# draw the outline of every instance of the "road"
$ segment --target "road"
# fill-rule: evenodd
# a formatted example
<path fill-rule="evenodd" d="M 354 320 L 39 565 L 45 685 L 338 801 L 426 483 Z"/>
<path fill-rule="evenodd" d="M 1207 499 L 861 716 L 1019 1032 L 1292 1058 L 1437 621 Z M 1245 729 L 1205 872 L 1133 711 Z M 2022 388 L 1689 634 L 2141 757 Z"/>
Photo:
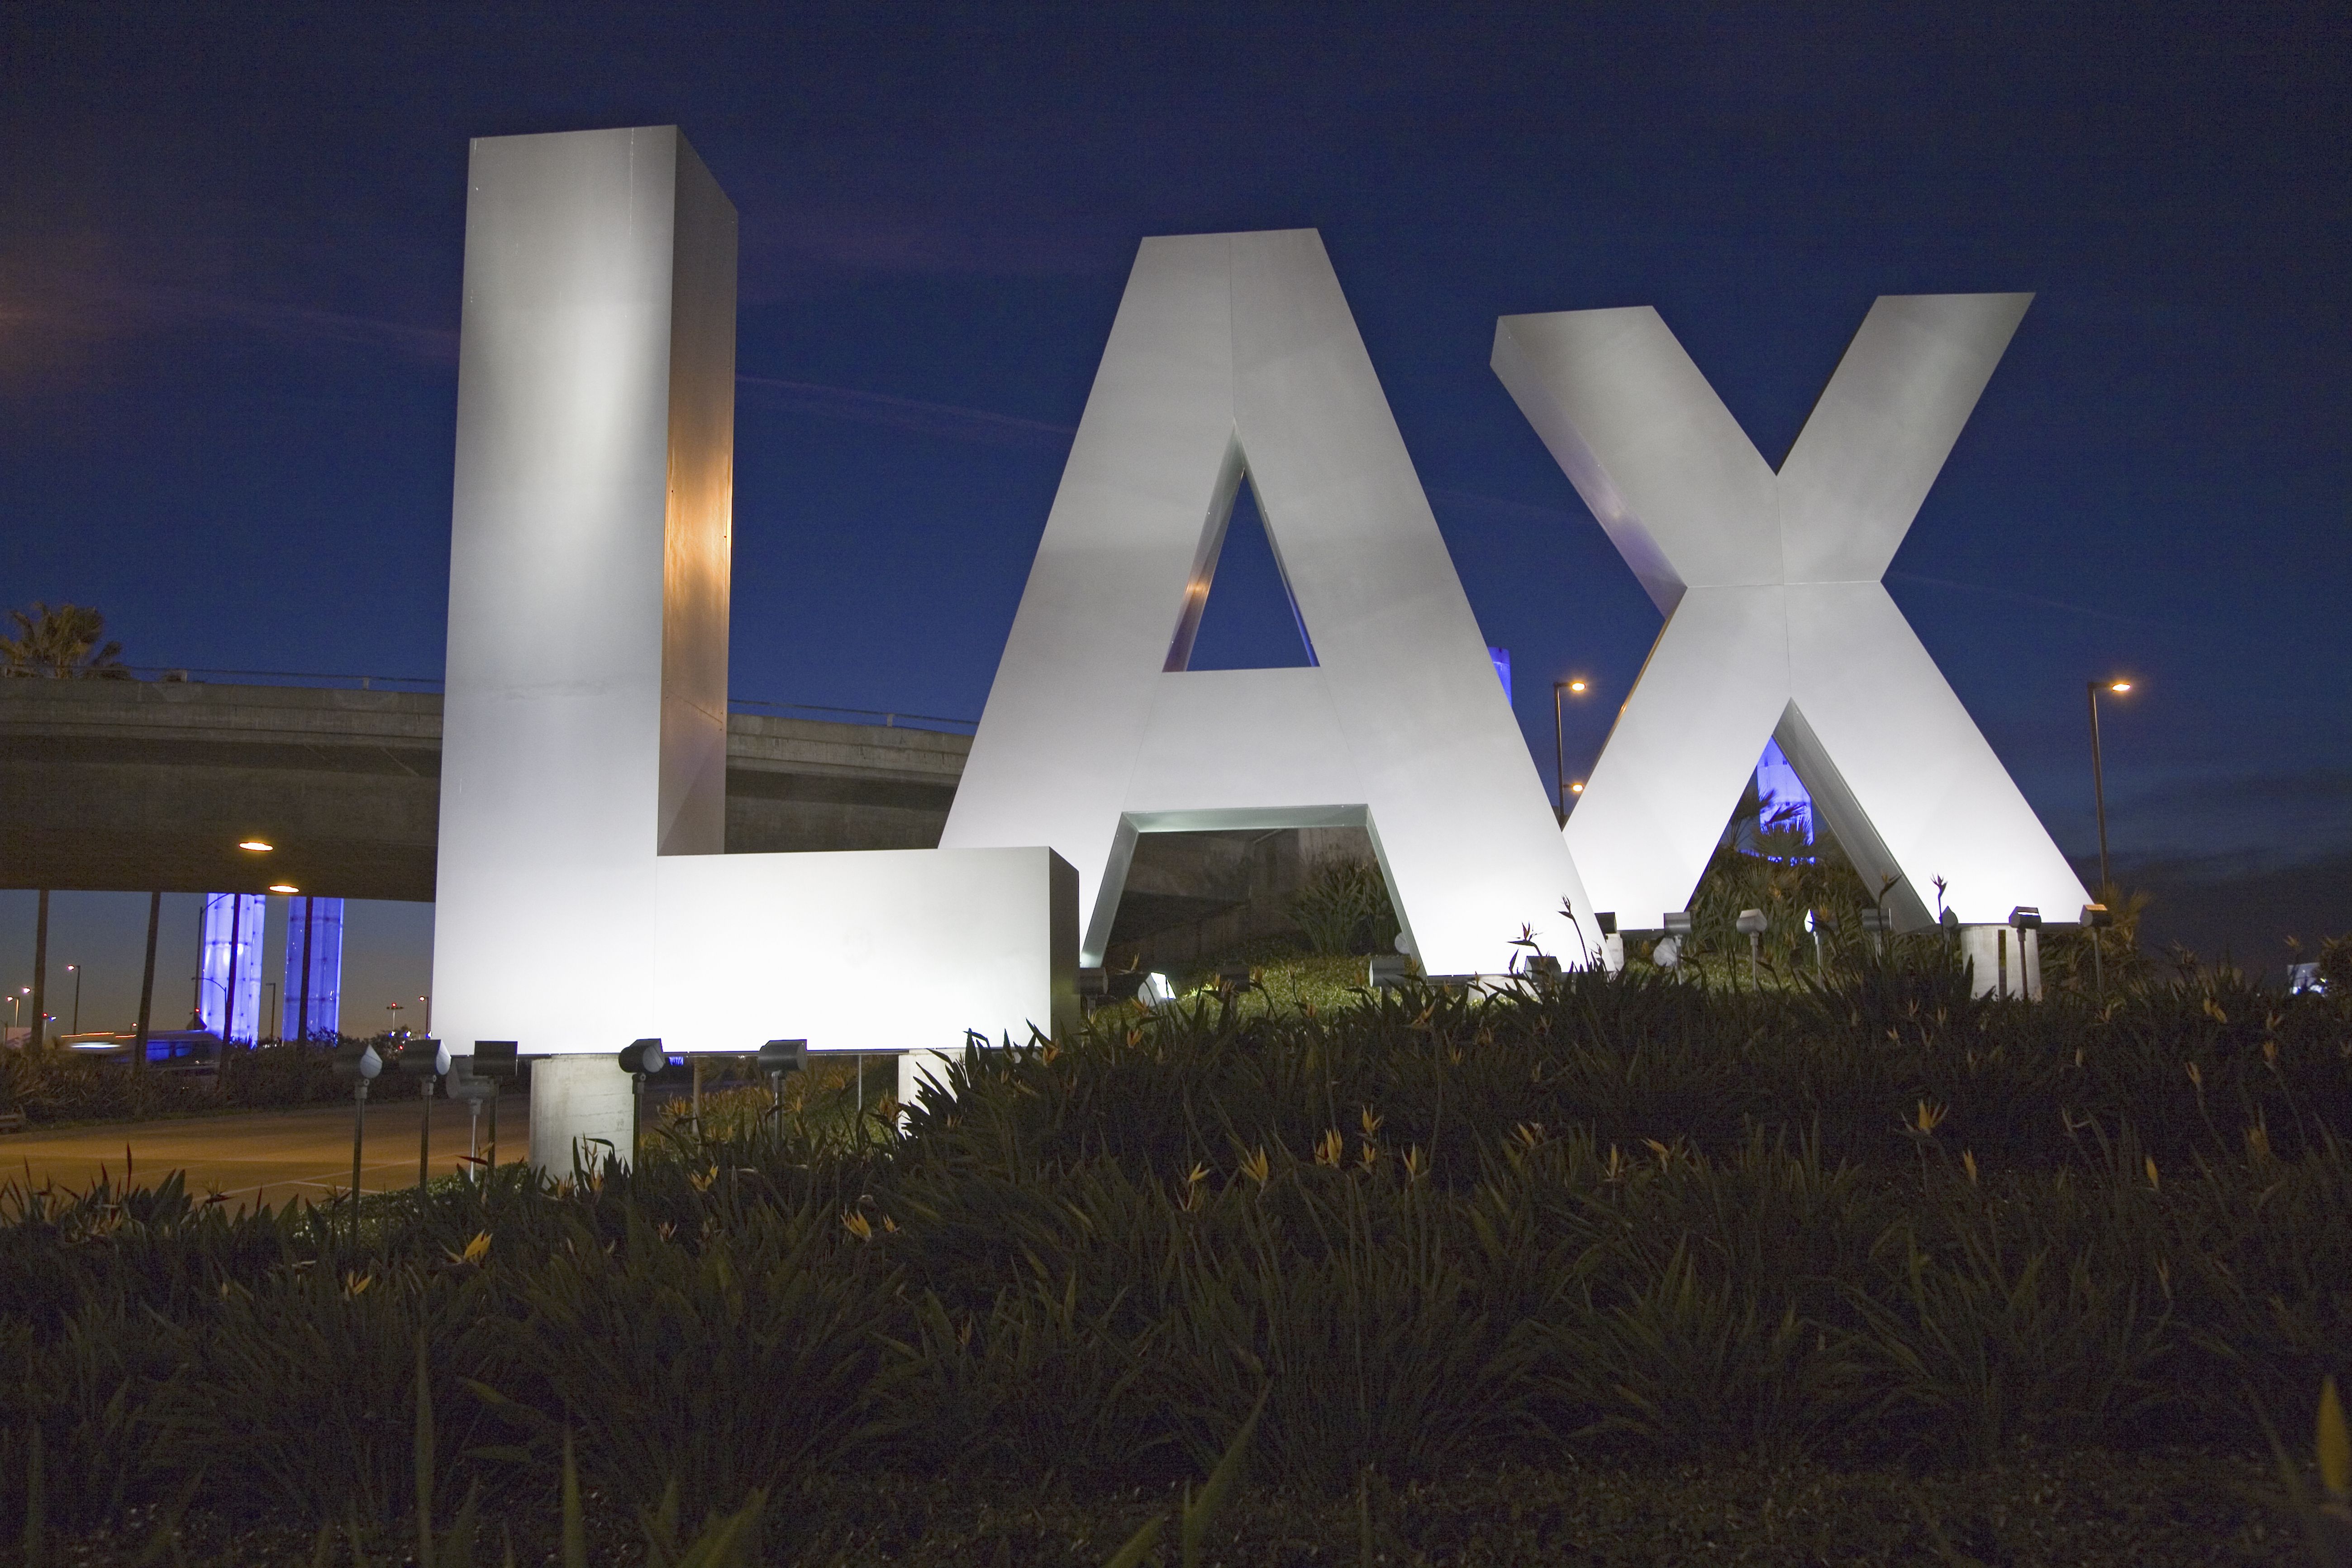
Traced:
<path fill-rule="evenodd" d="M 344 1101 L 331 1105 L 33 1131 L 0 1137 L 0 1184 L 27 1181 L 79 1191 L 104 1172 L 120 1180 L 127 1159 L 137 1182 L 149 1184 L 173 1170 L 184 1170 L 192 1194 L 219 1194 L 238 1210 L 301 1198 L 315 1202 L 348 1191 L 352 1178 L 352 1107 Z M 411 1184 L 417 1179 L 422 1100 L 406 1097 L 368 1105 L 360 1187 L 367 1194 Z M 464 1169 L 469 1118 L 466 1106 L 441 1098 L 432 1102 L 431 1172 L 437 1176 Z M 498 1127 L 501 1164 L 526 1156 L 529 1144 L 528 1097 L 510 1093 L 500 1100 Z M 486 1142 L 490 1117 L 486 1107 L 481 1123 Z"/>

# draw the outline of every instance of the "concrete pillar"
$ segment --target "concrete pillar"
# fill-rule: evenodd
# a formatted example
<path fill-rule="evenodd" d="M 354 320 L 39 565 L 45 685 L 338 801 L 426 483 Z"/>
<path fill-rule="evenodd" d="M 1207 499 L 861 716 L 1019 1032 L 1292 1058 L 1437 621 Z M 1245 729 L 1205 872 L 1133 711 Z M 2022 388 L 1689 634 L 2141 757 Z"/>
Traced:
<path fill-rule="evenodd" d="M 569 1178 L 576 1163 L 594 1167 L 611 1154 L 626 1165 L 633 1163 L 635 1101 L 633 1078 L 619 1068 L 616 1052 L 541 1058 L 531 1065 L 530 1164 L 542 1174 L 558 1179 Z"/>
<path fill-rule="evenodd" d="M 2015 929 L 2006 924 L 1977 924 L 1959 927 L 1962 959 L 1973 963 L 1972 995 L 1991 994 L 2039 1001 L 2043 994 L 2039 957 L 2038 931 Z"/>
<path fill-rule="evenodd" d="M 915 1103 L 922 1082 L 928 1079 L 943 1086 L 948 1083 L 950 1068 L 961 1055 L 925 1051 L 906 1053 L 898 1058 L 898 1100 L 902 1107 L 910 1107 Z"/>

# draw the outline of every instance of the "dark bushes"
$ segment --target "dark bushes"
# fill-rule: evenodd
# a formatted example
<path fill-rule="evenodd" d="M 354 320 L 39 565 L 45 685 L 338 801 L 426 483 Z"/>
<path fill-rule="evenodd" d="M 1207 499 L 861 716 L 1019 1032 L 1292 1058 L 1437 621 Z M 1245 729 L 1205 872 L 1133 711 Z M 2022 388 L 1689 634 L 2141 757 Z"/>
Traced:
<path fill-rule="evenodd" d="M 1869 973 L 1830 989 L 1727 994 L 1662 978 L 1575 977 L 1548 995 L 1388 994 L 1332 1017 L 1102 1015 L 1083 1040 L 971 1055 L 898 1138 L 824 1140 L 797 1125 L 702 1141 L 673 1127 L 639 1168 L 547 1188 L 508 1167 L 488 1185 L 382 1200 L 355 1247 L 344 1218 L 301 1211 L 236 1220 L 162 1192 L 0 1195 L 0 1510 L 16 1498 L 34 1423 L 43 1431 L 54 1514 L 93 1519 L 206 1476 L 218 1507 L 392 1514 L 413 1494 L 414 1338 L 424 1332 L 446 1493 L 548 1487 L 567 1430 L 592 1482 L 646 1508 L 676 1483 L 688 1518 L 854 1468 L 1066 1485 L 1088 1496 L 1201 1475 L 1265 1395 L 1252 1460 L 1260 1480 L 1325 1497 L 1503 1466 L 1762 1454 L 1845 1467 L 2014 1458 L 2021 1445 L 2258 1447 L 2262 1409 L 2287 1426 L 2352 1342 L 2352 1173 L 2343 1143 L 2352 1017 L 2341 998 L 2267 996 L 2226 976 L 2090 1006 L 1971 1001 L 1949 975 Z"/>

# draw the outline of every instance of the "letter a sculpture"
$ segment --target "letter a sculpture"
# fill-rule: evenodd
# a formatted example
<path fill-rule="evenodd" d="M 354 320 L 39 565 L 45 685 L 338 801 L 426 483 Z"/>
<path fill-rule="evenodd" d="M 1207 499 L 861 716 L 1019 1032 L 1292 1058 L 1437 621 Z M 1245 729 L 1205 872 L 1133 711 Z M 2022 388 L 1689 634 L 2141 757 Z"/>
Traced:
<path fill-rule="evenodd" d="M 1499 321 L 1492 365 L 1668 620 L 1564 831 L 1592 894 L 1629 928 L 1657 928 L 1663 912 L 1685 908 L 1768 736 L 1779 742 L 1834 836 L 1904 930 L 1932 921 L 1936 879 L 1962 923 L 1997 923 L 2021 904 L 2069 920 L 2085 900 L 2084 889 L 1883 586 L 1882 577 L 2026 309 L 2029 294 L 1882 297 L 1873 307 L 1780 472 L 1766 465 L 1654 309 L 1644 307 L 1508 317 Z"/>
<path fill-rule="evenodd" d="M 1370 830 L 1412 951 L 1433 974 L 1506 971 L 1524 924 L 1548 952 L 1581 963 L 1598 931 L 1577 931 L 1559 913 L 1564 900 L 1590 912 L 1540 784 L 1318 235 L 1306 230 L 1149 239 L 1141 245 L 941 840 L 945 847 L 1048 844 L 1079 870 L 1084 963 L 1101 963 L 1139 832 L 1360 824 Z M 1238 486 L 1250 482 L 1314 660 L 1313 668 L 1194 672 L 1186 665 Z"/>

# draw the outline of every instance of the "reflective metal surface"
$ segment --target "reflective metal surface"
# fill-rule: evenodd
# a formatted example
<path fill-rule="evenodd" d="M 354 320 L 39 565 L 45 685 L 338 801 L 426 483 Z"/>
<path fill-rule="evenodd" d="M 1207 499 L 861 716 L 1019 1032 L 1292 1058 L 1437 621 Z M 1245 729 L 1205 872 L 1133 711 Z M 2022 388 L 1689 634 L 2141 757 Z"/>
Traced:
<path fill-rule="evenodd" d="M 1882 297 L 1872 309 L 1779 474 L 1764 462 L 1654 310 L 1646 307 L 1508 317 L 1498 323 L 1492 365 L 1668 620 L 1564 831 L 1594 897 L 1626 926 L 1657 928 L 1664 911 L 1684 908 L 1768 738 L 1778 740 L 1832 833 L 1906 930 L 1934 919 L 1937 878 L 1963 922 L 1998 921 L 2015 904 L 2075 910 L 2085 900 L 2081 885 L 1880 582 L 2030 301 L 2028 294 Z"/>
<path fill-rule="evenodd" d="M 1559 916 L 1563 899 L 1591 909 L 1318 235 L 1300 230 L 1148 239 L 1140 247 L 941 842 L 952 847 L 1048 843 L 1078 869 L 1086 964 L 1101 963 L 1137 835 L 1156 830 L 1361 825 L 1369 828 L 1410 940 L 1430 973 L 1501 972 L 1525 923 L 1549 951 L 1580 963 L 1589 942 Z M 1193 672 L 1183 668 L 1237 489 L 1253 484 L 1270 542 L 1317 661 L 1316 668 Z"/>
<path fill-rule="evenodd" d="M 434 1021 L 447 1039 L 513 1038 L 526 1055 L 608 1055 L 636 1037 L 661 1037 L 672 1051 L 751 1051 L 773 1036 L 806 1037 L 816 1049 L 960 1049 L 966 1027 L 1018 1037 L 1067 1011 L 1075 963 L 1074 880 L 1042 847 L 961 855 L 936 851 L 726 856 L 724 850 L 736 244 L 735 211 L 674 127 L 478 140 L 470 168 L 437 868 Z M 585 1066 L 550 1077 L 566 1085 L 534 1124 L 534 1146 L 559 1152 L 611 1117 L 609 1088 Z"/>

